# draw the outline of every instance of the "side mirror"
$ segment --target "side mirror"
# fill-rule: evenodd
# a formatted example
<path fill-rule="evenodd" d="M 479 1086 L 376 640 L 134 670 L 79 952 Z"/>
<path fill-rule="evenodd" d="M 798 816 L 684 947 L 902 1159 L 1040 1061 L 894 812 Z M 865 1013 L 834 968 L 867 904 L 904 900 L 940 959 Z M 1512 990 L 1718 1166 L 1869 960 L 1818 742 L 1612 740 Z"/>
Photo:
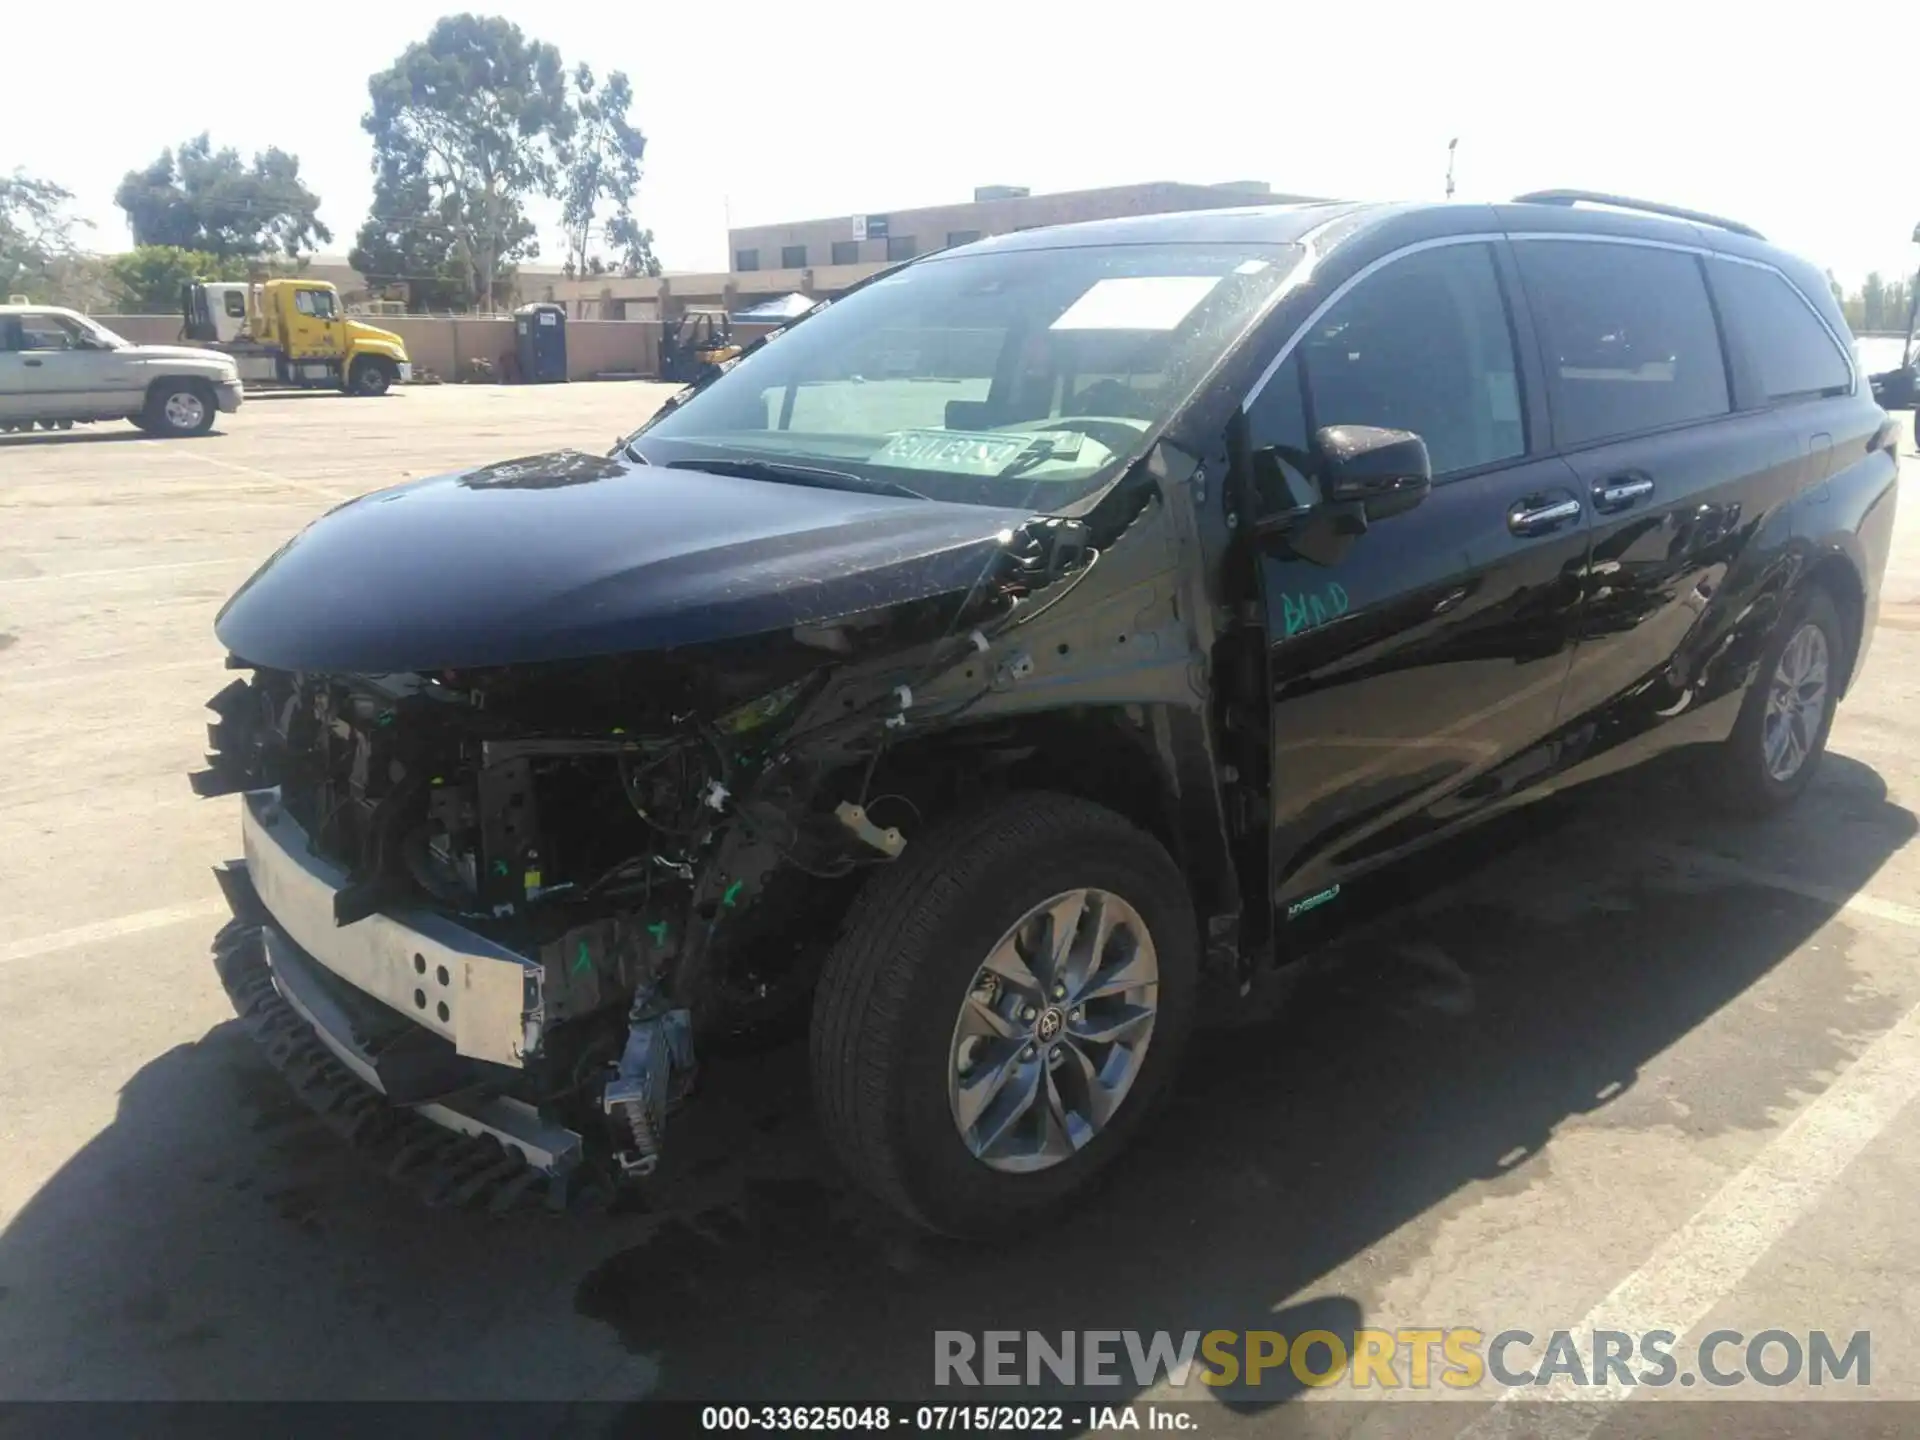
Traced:
<path fill-rule="evenodd" d="M 1431 490 L 1431 462 L 1423 438 L 1409 431 L 1354 425 L 1324 427 L 1313 437 L 1323 503 L 1332 506 L 1358 505 L 1368 522 L 1405 513 L 1419 504 Z"/>
<path fill-rule="evenodd" d="M 1364 533 L 1369 522 L 1401 514 L 1419 504 L 1431 490 L 1431 465 L 1423 440 L 1413 432 L 1349 424 L 1319 429 L 1308 454 L 1278 446 L 1251 454 L 1254 487 L 1259 499 L 1253 532 L 1259 536 L 1293 535 L 1305 527 L 1352 536 Z"/>
<path fill-rule="evenodd" d="M 1431 490 L 1431 464 L 1423 439 L 1413 432 L 1365 426 L 1327 426 L 1316 432 L 1310 454 L 1281 449 L 1256 451 L 1252 457 L 1254 487 L 1266 503 L 1252 525 L 1255 537 L 1292 555 L 1326 567 L 1337 564 L 1370 523 L 1404 513 L 1420 503 Z"/>

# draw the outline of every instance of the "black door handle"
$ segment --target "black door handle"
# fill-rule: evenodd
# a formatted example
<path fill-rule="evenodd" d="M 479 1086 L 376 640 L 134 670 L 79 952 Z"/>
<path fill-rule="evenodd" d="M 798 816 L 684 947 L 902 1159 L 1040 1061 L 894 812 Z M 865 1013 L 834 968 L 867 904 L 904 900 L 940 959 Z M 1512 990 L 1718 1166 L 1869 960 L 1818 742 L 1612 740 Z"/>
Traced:
<path fill-rule="evenodd" d="M 1654 492 L 1654 481 L 1641 472 L 1624 472 L 1599 481 L 1593 486 L 1593 502 L 1596 510 L 1609 513 L 1629 508 Z"/>
<path fill-rule="evenodd" d="M 22 363 L 27 367 L 32 367 L 36 368 L 41 367 L 43 363 L 40 359 L 34 358 L 27 358 Z"/>

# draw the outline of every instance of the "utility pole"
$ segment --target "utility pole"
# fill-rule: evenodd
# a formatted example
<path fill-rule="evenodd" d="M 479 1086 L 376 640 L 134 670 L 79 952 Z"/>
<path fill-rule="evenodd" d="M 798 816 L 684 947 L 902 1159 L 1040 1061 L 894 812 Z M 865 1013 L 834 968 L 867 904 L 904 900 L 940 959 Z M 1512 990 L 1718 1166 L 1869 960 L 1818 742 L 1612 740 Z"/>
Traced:
<path fill-rule="evenodd" d="M 1455 193 L 1454 166 L 1455 155 L 1458 143 L 1458 137 L 1449 140 L 1448 149 L 1448 158 L 1445 185 L 1445 198 L 1450 201 Z"/>
<path fill-rule="evenodd" d="M 1910 283 L 1909 311 L 1907 319 L 1907 331 L 1903 341 L 1902 368 L 1920 367 L 1920 351 L 1916 351 L 1915 345 L 1916 335 L 1920 333 L 1920 270 L 1916 270 Z M 1913 243 L 1920 246 L 1920 224 L 1916 224 L 1912 236 Z M 1920 410 L 1916 410 L 1916 433 L 1920 436 Z M 1915 443 L 1920 446 L 1920 438 Z"/>

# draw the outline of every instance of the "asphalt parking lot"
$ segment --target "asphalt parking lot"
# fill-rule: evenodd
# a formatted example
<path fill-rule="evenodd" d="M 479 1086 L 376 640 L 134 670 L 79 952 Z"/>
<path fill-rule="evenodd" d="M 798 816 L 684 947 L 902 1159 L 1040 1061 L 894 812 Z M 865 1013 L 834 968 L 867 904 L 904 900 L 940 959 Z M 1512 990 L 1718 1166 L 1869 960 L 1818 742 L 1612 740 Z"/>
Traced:
<path fill-rule="evenodd" d="M 1536 808 L 1393 881 L 1391 910 L 1323 959 L 1286 1016 L 1202 1045 L 1169 1115 L 1085 1210 L 1056 1230 L 986 1250 L 913 1237 L 843 1185 L 812 1131 L 797 1048 L 712 1068 L 709 1094 L 678 1123 L 655 1210 L 584 1222 L 505 1222 L 425 1210 L 388 1186 L 299 1108 L 235 1023 L 206 953 L 223 911 L 207 869 L 237 847 L 236 801 L 195 801 L 183 777 L 200 759 L 204 699 L 226 682 L 210 623 L 220 603 L 281 540 L 336 501 L 409 477 L 569 444 L 602 449 L 668 392 L 611 384 L 255 399 L 203 440 L 156 442 L 123 425 L 0 440 L 0 1385 L 0 1398 L 175 1398 L 908 1399 L 932 1394 L 934 1330 L 1508 1328 L 1871 1332 L 1871 1384 L 1839 1398 L 1920 1399 L 1920 842 L 1920 503 L 1902 513 L 1879 634 L 1814 789 L 1794 816 L 1747 828 L 1704 817 L 1674 766 Z M 1203 1400 L 1204 1433 L 1449 1434 L 1507 1412 L 1390 1403 L 1292 1384 Z M 1739 1433 L 1819 1433 L 1818 1392 L 1799 1384 L 1715 1394 L 1807 1400 Z M 1705 1393 L 1672 1389 L 1594 1417 L 1601 1434 L 1640 1433 L 1648 1411 Z"/>

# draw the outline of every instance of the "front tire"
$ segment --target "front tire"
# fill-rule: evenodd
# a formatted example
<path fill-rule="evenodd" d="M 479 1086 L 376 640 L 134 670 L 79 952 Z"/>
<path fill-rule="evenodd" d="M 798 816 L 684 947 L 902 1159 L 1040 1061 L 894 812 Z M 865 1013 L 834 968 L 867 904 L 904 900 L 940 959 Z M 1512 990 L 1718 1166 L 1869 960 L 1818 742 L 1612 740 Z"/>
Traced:
<path fill-rule="evenodd" d="M 370 397 L 384 396 L 398 376 L 390 362 L 380 358 L 368 357 L 356 362 L 351 372 L 350 393 Z"/>
<path fill-rule="evenodd" d="M 1716 756 L 1713 777 L 1717 794 L 1724 806 L 1736 814 L 1763 818 L 1795 802 L 1813 780 L 1829 736 L 1848 652 L 1848 631 L 1830 595 L 1816 587 L 1805 592 L 1785 610 L 1768 644 L 1733 731 Z"/>
<path fill-rule="evenodd" d="M 198 380 L 159 381 L 152 389 L 146 410 L 139 423 L 149 433 L 172 438 L 203 435 L 211 429 L 218 410 L 210 388 Z"/>
<path fill-rule="evenodd" d="M 1021 792 L 953 818 L 913 842 L 902 858 L 874 876 L 856 902 L 819 982 L 810 1037 L 813 1089 L 820 1122 L 842 1163 L 862 1185 L 922 1227 L 954 1235 L 987 1235 L 1038 1219 L 1080 1193 L 1137 1133 L 1169 1091 L 1193 1020 L 1198 972 L 1197 929 L 1185 879 L 1156 840 L 1101 806 L 1061 795 Z"/>

